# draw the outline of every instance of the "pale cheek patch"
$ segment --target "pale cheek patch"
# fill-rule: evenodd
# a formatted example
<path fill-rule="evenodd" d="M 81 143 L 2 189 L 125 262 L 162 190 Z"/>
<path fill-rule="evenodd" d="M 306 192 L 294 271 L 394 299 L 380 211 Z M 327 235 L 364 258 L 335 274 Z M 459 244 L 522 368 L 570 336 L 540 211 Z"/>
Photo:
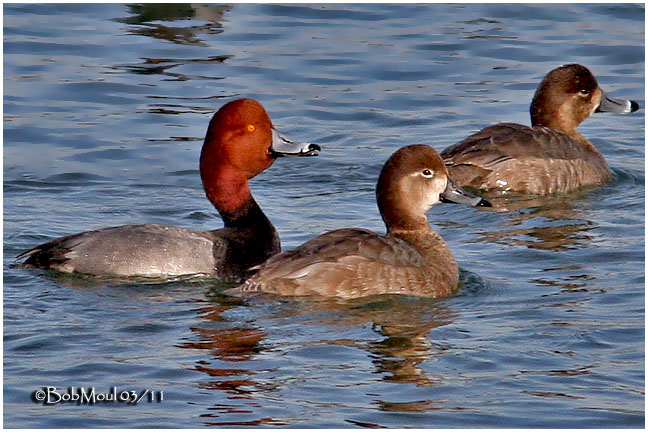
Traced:
<path fill-rule="evenodd" d="M 428 211 L 430 207 L 440 202 L 440 195 L 445 189 L 447 185 L 447 178 L 438 176 L 432 179 L 425 178 L 418 172 L 410 175 L 403 183 L 404 195 L 417 212 L 424 213 Z"/>
<path fill-rule="evenodd" d="M 589 115 L 591 115 L 595 113 L 599 106 L 601 102 L 601 98 L 602 96 L 601 92 L 598 88 L 594 90 L 593 101 L 596 101 L 591 108 Z"/>
<path fill-rule="evenodd" d="M 431 184 L 432 184 L 430 189 L 427 194 L 428 198 L 426 211 L 432 206 L 440 202 L 440 194 L 446 189 L 447 185 L 447 179 L 444 177 L 437 177 L 432 180 Z"/>

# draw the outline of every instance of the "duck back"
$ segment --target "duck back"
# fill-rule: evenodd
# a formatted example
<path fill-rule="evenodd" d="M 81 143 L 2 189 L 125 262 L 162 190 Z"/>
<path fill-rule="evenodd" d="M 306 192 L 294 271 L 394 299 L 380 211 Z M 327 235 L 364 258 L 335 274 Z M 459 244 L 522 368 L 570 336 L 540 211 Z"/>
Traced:
<path fill-rule="evenodd" d="M 458 284 L 458 268 L 453 255 L 441 237 L 431 230 L 405 234 L 403 239 L 399 234 L 381 235 L 365 229 L 349 228 L 328 232 L 309 241 L 298 248 L 275 256 L 259 267 L 261 271 L 234 291 L 262 291 L 285 295 L 314 295 L 353 298 L 376 294 L 395 293 L 431 297 L 446 296 L 456 289 Z"/>
<path fill-rule="evenodd" d="M 502 123 L 497 125 L 485 128 L 443 151 L 441 155 L 451 175 L 459 184 L 485 190 L 492 189 L 540 194 L 547 194 L 567 191 L 585 186 L 601 184 L 610 180 L 613 176 L 600 152 L 589 143 L 582 143 L 564 133 L 547 127 L 537 126 L 532 127 L 510 123 Z"/>
<path fill-rule="evenodd" d="M 68 273 L 77 273 L 95 275 L 162 277 L 185 275 L 212 275 L 229 281 L 240 281 L 244 276 L 245 269 L 261 262 L 271 255 L 280 251 L 278 238 L 268 241 L 275 246 L 267 250 L 251 251 L 246 242 L 240 240 L 240 231 L 230 233 L 227 228 L 211 231 L 201 231 L 161 224 L 142 224 L 121 226 L 86 232 L 65 237 L 44 244 L 23 253 L 17 258 L 26 260 L 18 267 L 41 267 Z M 96 253 L 101 250 L 101 260 Z"/>

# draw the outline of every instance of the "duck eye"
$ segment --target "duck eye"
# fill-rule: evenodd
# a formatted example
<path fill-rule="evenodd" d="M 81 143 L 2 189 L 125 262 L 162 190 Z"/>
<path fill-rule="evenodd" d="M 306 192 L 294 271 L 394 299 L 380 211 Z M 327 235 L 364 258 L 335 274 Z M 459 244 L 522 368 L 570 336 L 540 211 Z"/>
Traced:
<path fill-rule="evenodd" d="M 248 124 L 246 128 L 247 131 L 250 132 L 254 132 L 256 130 L 256 126 L 251 124 Z"/>
<path fill-rule="evenodd" d="M 585 89 L 581 89 L 579 93 L 584 96 L 588 96 L 590 94 L 590 90 Z"/>
<path fill-rule="evenodd" d="M 433 177 L 434 174 L 432 170 L 426 169 L 424 169 L 421 173 L 424 177 L 429 178 Z"/>

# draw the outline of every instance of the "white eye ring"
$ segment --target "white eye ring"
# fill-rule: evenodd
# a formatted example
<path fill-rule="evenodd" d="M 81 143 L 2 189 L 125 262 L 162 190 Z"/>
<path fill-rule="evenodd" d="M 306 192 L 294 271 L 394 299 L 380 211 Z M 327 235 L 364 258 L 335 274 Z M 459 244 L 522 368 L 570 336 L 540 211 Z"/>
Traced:
<path fill-rule="evenodd" d="M 421 175 L 426 178 L 430 178 L 434 177 L 434 171 L 429 169 L 425 169 L 421 171 Z"/>

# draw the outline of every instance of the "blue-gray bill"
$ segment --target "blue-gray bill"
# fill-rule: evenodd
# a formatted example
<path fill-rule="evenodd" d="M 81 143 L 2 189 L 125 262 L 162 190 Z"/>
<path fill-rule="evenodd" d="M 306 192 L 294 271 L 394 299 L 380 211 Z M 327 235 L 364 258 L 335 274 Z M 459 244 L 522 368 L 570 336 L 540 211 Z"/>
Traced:
<path fill-rule="evenodd" d="M 270 150 L 270 154 L 274 157 L 289 156 L 317 156 L 321 150 L 320 146 L 316 144 L 305 142 L 296 142 L 290 141 L 273 128 L 272 131 L 272 142 Z"/>
<path fill-rule="evenodd" d="M 492 207 L 491 203 L 486 199 L 473 194 L 467 191 L 460 186 L 452 179 L 448 178 L 446 189 L 441 195 L 441 202 L 463 204 L 474 206 Z"/>
<path fill-rule="evenodd" d="M 596 108 L 596 112 L 610 112 L 614 113 L 625 114 L 637 111 L 639 109 L 639 105 L 637 102 L 630 100 L 626 100 L 613 98 L 609 96 L 604 92 L 602 92 L 600 105 Z"/>

